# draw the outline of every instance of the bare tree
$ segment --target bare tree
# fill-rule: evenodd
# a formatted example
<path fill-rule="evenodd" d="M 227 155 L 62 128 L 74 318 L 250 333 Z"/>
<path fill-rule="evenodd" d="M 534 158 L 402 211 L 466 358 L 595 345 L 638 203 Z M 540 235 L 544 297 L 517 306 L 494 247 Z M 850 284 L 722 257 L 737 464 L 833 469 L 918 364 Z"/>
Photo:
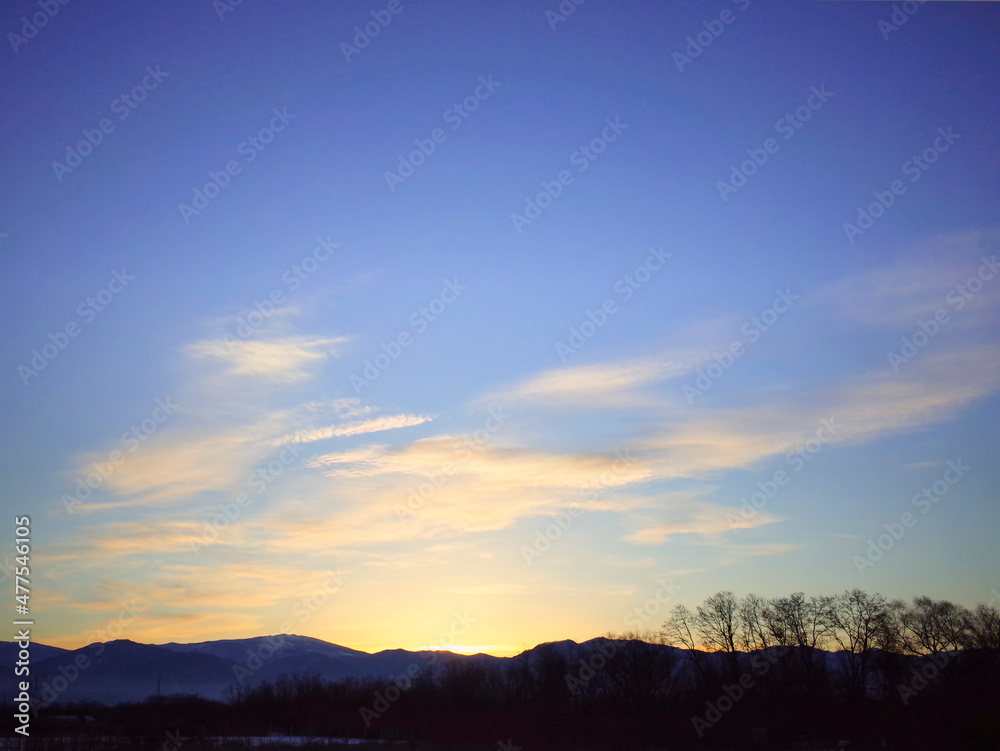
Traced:
<path fill-rule="evenodd" d="M 823 661 L 818 659 L 815 650 L 824 648 L 830 639 L 832 598 L 811 596 L 808 600 L 801 591 L 786 597 L 773 599 L 765 612 L 768 630 L 775 644 L 795 650 L 788 656 L 787 664 L 791 675 L 790 680 L 797 680 L 802 690 L 807 691 L 818 689 L 823 670 Z"/>
<path fill-rule="evenodd" d="M 807 600 L 803 593 L 799 592 L 788 597 L 772 599 L 768 612 L 767 625 L 775 642 L 783 646 L 806 648 L 822 648 L 826 641 L 830 627 L 830 614 L 832 597 L 811 597 Z"/>
<path fill-rule="evenodd" d="M 737 651 L 738 617 L 739 604 L 734 594 L 728 591 L 717 593 L 706 599 L 705 604 L 696 607 L 696 621 L 700 635 L 707 647 L 733 654 Z"/>
<path fill-rule="evenodd" d="M 899 617 L 902 625 L 902 645 L 905 650 L 917 654 L 930 654 L 957 649 L 966 641 L 972 614 L 965 608 L 944 600 L 938 601 L 922 596 L 914 599 L 912 607 L 905 608 Z"/>
<path fill-rule="evenodd" d="M 737 651 L 738 646 L 739 616 L 739 602 L 731 591 L 721 591 L 707 598 L 704 604 L 696 607 L 696 620 L 699 634 L 706 647 L 712 651 L 721 651 L 726 654 L 728 671 L 731 677 L 735 677 L 739 670 Z"/>
<path fill-rule="evenodd" d="M 768 611 L 770 606 L 767 601 L 751 593 L 746 596 L 740 601 L 738 610 L 740 633 L 740 644 L 744 651 L 751 652 L 765 649 L 774 644 L 774 639 L 768 627 L 769 616 Z"/>
<path fill-rule="evenodd" d="M 691 660 L 695 670 L 696 680 L 703 682 L 708 680 L 708 669 L 702 650 L 704 643 L 701 633 L 697 615 L 686 606 L 682 604 L 678 604 L 670 611 L 670 615 L 664 623 L 661 633 L 661 641 L 665 644 L 687 650 L 687 658 Z"/>
<path fill-rule="evenodd" d="M 963 637 L 963 644 L 966 648 L 1000 650 L 1000 609 L 990 604 L 978 604 L 975 609 L 968 617 L 966 624 L 966 631 Z"/>
<path fill-rule="evenodd" d="M 888 627 L 891 620 L 890 605 L 882 594 L 869 594 L 856 588 L 833 598 L 829 612 L 829 619 L 834 640 L 848 653 L 849 683 L 850 690 L 858 696 L 863 696 L 868 682 L 871 650 L 883 643 L 889 631 Z"/>
<path fill-rule="evenodd" d="M 767 608 L 764 612 L 765 620 L 765 625 L 768 630 L 771 641 L 775 644 L 781 646 L 791 646 L 796 642 L 783 603 L 789 598 L 777 598 L 771 600 Z"/>
<path fill-rule="evenodd" d="M 835 596 L 807 597 L 801 592 L 768 600 L 751 593 L 740 599 L 728 591 L 717 592 L 693 610 L 683 605 L 674 606 L 660 633 L 667 643 L 686 649 L 702 680 L 707 680 L 718 662 L 704 652 L 723 652 L 727 657 L 726 668 L 730 672 L 739 670 L 739 649 L 749 653 L 778 646 L 791 648 L 776 656 L 782 681 L 808 693 L 823 689 L 828 676 L 827 659 L 818 651 L 839 648 L 844 653 L 845 683 L 848 692 L 860 697 L 878 687 L 872 677 L 878 672 L 883 693 L 889 695 L 906 668 L 905 653 L 920 655 L 962 649 L 1000 650 L 1000 610 L 994 604 L 979 604 L 973 612 L 948 601 L 917 596 L 911 605 L 854 588 Z"/>
<path fill-rule="evenodd" d="M 667 644 L 690 650 L 699 648 L 699 642 L 696 632 L 697 627 L 695 614 L 685 605 L 678 604 L 671 609 L 670 614 L 663 625 L 662 635 Z"/>

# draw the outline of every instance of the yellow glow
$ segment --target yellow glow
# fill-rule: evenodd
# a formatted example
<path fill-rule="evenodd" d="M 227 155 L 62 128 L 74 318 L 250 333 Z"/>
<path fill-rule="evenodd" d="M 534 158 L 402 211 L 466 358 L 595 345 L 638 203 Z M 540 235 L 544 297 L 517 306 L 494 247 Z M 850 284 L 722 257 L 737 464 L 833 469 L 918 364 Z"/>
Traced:
<path fill-rule="evenodd" d="M 519 653 L 524 650 L 516 649 L 507 645 L 448 645 L 446 646 L 434 645 L 418 647 L 416 651 L 449 651 L 458 654 L 471 655 L 473 654 L 484 653 L 496 656 L 511 656 Z"/>

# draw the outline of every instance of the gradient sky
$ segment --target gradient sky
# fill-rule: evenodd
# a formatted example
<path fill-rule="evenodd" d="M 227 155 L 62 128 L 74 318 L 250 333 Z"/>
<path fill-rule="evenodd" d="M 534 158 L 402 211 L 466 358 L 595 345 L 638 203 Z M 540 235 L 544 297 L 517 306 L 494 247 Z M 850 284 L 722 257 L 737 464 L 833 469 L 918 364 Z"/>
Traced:
<path fill-rule="evenodd" d="M 67 3 L 29 39 L 21 29 L 42 6 L 18 0 L 0 12 L 6 46 L 0 52 L 0 254 L 2 258 L 3 508 L 32 517 L 34 638 L 68 648 L 117 636 L 153 643 L 246 637 L 289 630 L 364 650 L 441 645 L 506 655 L 546 641 L 659 625 L 673 603 L 696 604 L 715 591 L 827 594 L 856 586 L 904 599 L 923 594 L 971 605 L 992 598 L 998 579 L 1000 280 L 985 262 L 1000 252 L 999 10 L 994 3 L 925 3 L 896 30 L 886 28 L 893 6 L 878 2 L 584 2 L 562 20 L 553 2 L 216 2 Z M 912 524 L 871 567 L 857 560 L 908 511 Z M 890 205 L 859 234 L 845 228 L 878 194 Z M 777 476 L 787 481 L 751 513 L 740 503 Z M 355 25 L 392 21 L 354 51 Z M 228 162 L 199 212 L 183 209 Z M 411 492 L 436 475 L 440 487 L 407 509 Z M 420 141 L 431 154 L 394 180 Z M 745 185 L 719 189 L 752 156 Z M 895 360 L 923 324 L 935 334 Z M 558 197 L 525 215 L 544 185 Z M 97 145 L 66 162 L 88 130 Z"/>

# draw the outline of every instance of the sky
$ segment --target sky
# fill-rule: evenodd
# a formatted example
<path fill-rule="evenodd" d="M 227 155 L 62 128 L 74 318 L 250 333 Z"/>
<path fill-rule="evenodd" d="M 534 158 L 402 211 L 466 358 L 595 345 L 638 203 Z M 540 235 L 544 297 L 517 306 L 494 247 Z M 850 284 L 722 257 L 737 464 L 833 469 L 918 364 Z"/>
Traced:
<path fill-rule="evenodd" d="M 0 11 L 0 251 L 3 448 L 4 587 L 13 587 L 15 516 L 30 516 L 32 638 L 69 649 L 118 637 L 159 644 L 296 632 L 362 650 L 445 647 L 507 656 L 542 642 L 658 628 L 674 604 L 696 605 L 715 592 L 831 594 L 856 587 L 902 600 L 925 594 L 970 606 L 997 598 L 1000 381 L 1000 172 L 998 10 L 994 3 L 780 2 L 543 2 L 183 0 L 171 3 L 17 2 Z"/>

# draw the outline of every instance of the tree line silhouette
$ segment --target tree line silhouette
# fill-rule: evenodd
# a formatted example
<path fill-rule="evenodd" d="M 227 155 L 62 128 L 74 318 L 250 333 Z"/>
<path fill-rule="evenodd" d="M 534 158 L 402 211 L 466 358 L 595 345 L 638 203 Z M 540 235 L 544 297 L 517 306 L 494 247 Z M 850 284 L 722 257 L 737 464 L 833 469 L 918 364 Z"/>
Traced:
<path fill-rule="evenodd" d="M 764 748 L 831 748 L 839 740 L 852 740 L 852 748 L 969 749 L 1000 748 L 1000 611 L 993 602 L 968 609 L 947 601 L 918 596 L 910 604 L 854 589 L 835 596 L 739 597 L 728 591 L 718 592 L 693 609 L 675 605 L 659 631 L 615 633 L 578 645 L 571 642 L 547 643 L 507 660 L 478 656 L 445 658 L 406 682 L 351 678 L 332 682 L 308 675 L 283 676 L 275 682 L 233 688 L 226 703 L 190 697 L 152 697 L 142 704 L 49 708 L 48 714 L 85 713 L 98 718 L 97 726 L 122 735 L 176 729 L 188 737 L 283 734 L 477 744 L 497 748 L 500 741 L 525 748 L 755 747 Z"/>

